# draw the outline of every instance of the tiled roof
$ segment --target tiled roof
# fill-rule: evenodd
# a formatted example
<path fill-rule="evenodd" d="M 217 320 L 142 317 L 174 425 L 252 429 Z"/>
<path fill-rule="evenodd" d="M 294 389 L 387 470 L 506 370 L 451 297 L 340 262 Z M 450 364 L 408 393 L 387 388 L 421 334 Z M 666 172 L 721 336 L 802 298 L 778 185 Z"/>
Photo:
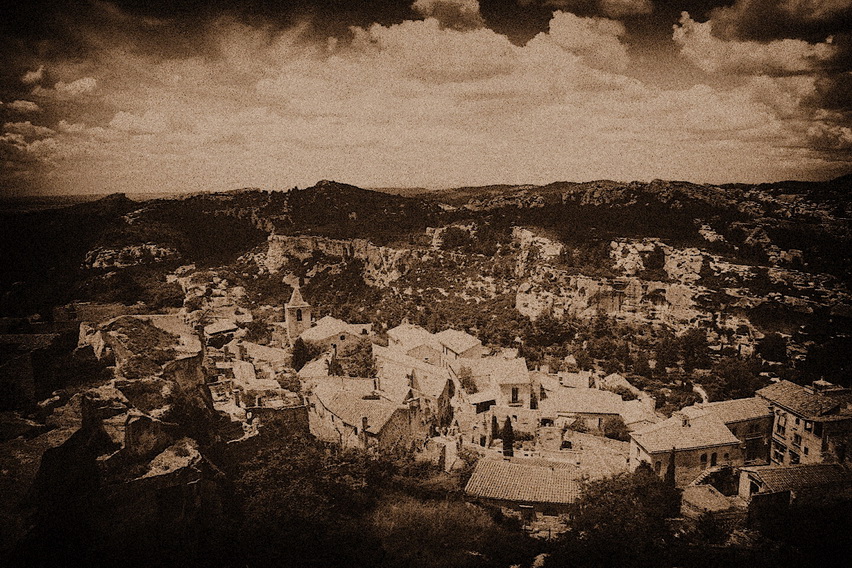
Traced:
<path fill-rule="evenodd" d="M 485 357 L 475 359 L 459 359 L 449 363 L 454 372 L 458 374 L 463 366 L 469 368 L 474 378 L 488 376 L 493 384 L 530 384 L 530 378 L 525 358 L 508 359 L 501 357 Z"/>
<path fill-rule="evenodd" d="M 688 407 L 681 410 L 689 416 L 700 415 L 707 411 L 711 412 L 721 419 L 725 424 L 729 424 L 742 421 L 762 418 L 767 417 L 772 415 L 767 402 L 763 399 L 759 397 L 746 398 L 708 403 L 701 403 Z"/>
<path fill-rule="evenodd" d="M 690 417 L 685 426 L 681 417 L 677 414 L 662 422 L 631 433 L 631 437 L 643 448 L 649 452 L 659 452 L 673 449 L 680 450 L 725 445 L 740 444 L 738 440 L 718 417 L 711 413 L 707 412 L 701 415 Z"/>
<path fill-rule="evenodd" d="M 300 336 L 305 341 L 322 341 L 339 333 L 348 331 L 349 325 L 343 321 L 329 316 L 325 316 L 317 321 L 315 325 L 304 331 Z"/>
<path fill-rule="evenodd" d="M 414 357 L 412 357 L 403 352 L 393 348 L 373 344 L 373 354 L 377 359 L 391 362 L 403 367 L 409 367 L 420 371 L 425 374 L 444 374 L 447 372 L 440 367 L 431 364 Z"/>
<path fill-rule="evenodd" d="M 543 416 L 554 416 L 559 413 L 575 414 L 606 414 L 617 415 L 622 413 L 624 403 L 620 396 L 609 391 L 587 388 L 572 388 L 565 387 L 552 393 L 545 399 L 540 402 L 540 407 Z"/>
<path fill-rule="evenodd" d="M 348 425 L 360 428 L 362 423 L 362 418 L 367 417 L 367 432 L 374 434 L 379 434 L 395 412 L 403 407 L 384 399 L 379 398 L 373 399 L 366 399 L 354 392 L 345 390 L 331 393 L 322 389 L 314 391 L 324 406 Z"/>
<path fill-rule="evenodd" d="M 432 334 L 422 327 L 412 324 L 404 323 L 387 331 L 388 336 L 393 342 L 397 343 L 406 351 L 421 345 L 437 345 L 437 342 Z"/>
<path fill-rule="evenodd" d="M 846 466 L 839 464 L 804 464 L 789 466 L 755 466 L 743 468 L 742 470 L 751 473 L 763 483 L 762 492 L 775 492 L 842 483 L 852 483 L 852 471 Z"/>
<path fill-rule="evenodd" d="M 631 401 L 623 401 L 621 407 L 620 414 L 626 425 L 636 428 L 644 423 L 651 424 L 659 422 L 660 420 L 655 413 L 650 410 L 642 400 L 635 399 Z"/>
<path fill-rule="evenodd" d="M 296 373 L 301 378 L 324 377 L 329 376 L 329 366 L 330 354 L 324 354 L 306 364 Z"/>
<path fill-rule="evenodd" d="M 574 502 L 580 494 L 579 472 L 574 469 L 521 464 L 491 459 L 480 459 L 465 489 L 466 493 L 475 497 L 531 503 L 543 503 L 566 504 Z"/>
<path fill-rule="evenodd" d="M 481 345 L 481 341 L 475 337 L 465 332 L 452 329 L 447 329 L 434 335 L 435 338 L 444 346 L 456 353 L 460 354 L 470 349 Z"/>
<path fill-rule="evenodd" d="M 758 395 L 777 405 L 782 406 L 799 415 L 807 417 L 816 417 L 831 413 L 839 407 L 844 406 L 849 398 L 848 394 L 844 397 L 837 397 L 810 391 L 804 387 L 785 380 L 783 380 L 756 391 Z"/>
<path fill-rule="evenodd" d="M 240 344 L 244 346 L 248 357 L 257 360 L 273 363 L 288 363 L 290 360 L 290 354 L 287 350 L 262 345 L 250 342 L 241 342 Z"/>
<path fill-rule="evenodd" d="M 204 332 L 207 336 L 234 331 L 238 328 L 236 324 L 233 320 L 221 319 L 213 323 L 204 327 Z"/>

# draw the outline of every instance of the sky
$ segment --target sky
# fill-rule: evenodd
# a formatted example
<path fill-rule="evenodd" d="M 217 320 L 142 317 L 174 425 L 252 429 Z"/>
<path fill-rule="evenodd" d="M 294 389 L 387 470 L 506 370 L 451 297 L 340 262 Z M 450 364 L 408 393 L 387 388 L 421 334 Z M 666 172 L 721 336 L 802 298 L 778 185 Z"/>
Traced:
<path fill-rule="evenodd" d="M 557 181 L 676 179 L 712 183 L 829 179 L 852 171 L 852 0 L 253 0 L 17 0 L 0 9 L 0 194 L 181 193 L 255 187 L 271 190 L 306 187 L 326 178 L 365 187 L 449 187 L 494 184 L 541 184 Z"/>

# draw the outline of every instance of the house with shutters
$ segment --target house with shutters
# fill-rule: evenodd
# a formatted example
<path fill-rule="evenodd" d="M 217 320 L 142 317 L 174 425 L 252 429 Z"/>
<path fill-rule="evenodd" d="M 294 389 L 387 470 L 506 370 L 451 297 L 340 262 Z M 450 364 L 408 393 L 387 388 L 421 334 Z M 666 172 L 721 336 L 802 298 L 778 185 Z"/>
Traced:
<path fill-rule="evenodd" d="M 756 391 L 756 395 L 768 403 L 774 416 L 770 457 L 772 464 L 787 465 L 841 462 L 850 460 L 849 450 L 852 443 L 852 391 L 825 381 L 817 381 L 810 385 L 804 386 L 783 380 Z"/>

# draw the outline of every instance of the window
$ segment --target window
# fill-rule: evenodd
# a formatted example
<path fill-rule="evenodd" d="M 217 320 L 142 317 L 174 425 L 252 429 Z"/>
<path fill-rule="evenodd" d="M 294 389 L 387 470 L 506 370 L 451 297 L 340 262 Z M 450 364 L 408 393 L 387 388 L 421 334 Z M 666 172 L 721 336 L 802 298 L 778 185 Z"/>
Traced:
<path fill-rule="evenodd" d="M 787 416 L 783 414 L 778 414 L 776 421 L 776 433 L 784 437 L 786 431 Z"/>
<path fill-rule="evenodd" d="M 800 456 L 796 453 L 792 451 L 790 451 L 789 455 L 790 459 L 789 464 L 794 465 L 800 463 Z"/>
<path fill-rule="evenodd" d="M 723 455 L 725 461 L 729 461 L 730 459 L 730 455 L 729 453 L 725 453 L 724 456 Z"/>
<path fill-rule="evenodd" d="M 804 455 L 808 456 L 807 455 L 809 454 L 809 450 L 808 447 L 804 447 L 803 449 Z"/>
<path fill-rule="evenodd" d="M 813 430 L 813 422 L 809 421 L 805 421 L 805 423 L 804 427 L 805 431 L 810 432 Z"/>
<path fill-rule="evenodd" d="M 512 387 L 511 396 L 511 402 L 514 403 L 518 403 L 519 401 L 519 388 L 517 387 Z"/>
<path fill-rule="evenodd" d="M 340 339 L 341 341 L 345 341 L 345 335 L 341 334 L 340 337 Z"/>
<path fill-rule="evenodd" d="M 785 446 L 774 441 L 773 446 L 773 451 L 772 460 L 778 463 L 782 463 L 783 465 L 785 455 L 787 451 Z"/>
<path fill-rule="evenodd" d="M 813 426 L 813 434 L 817 437 L 822 437 L 823 429 L 822 424 L 817 422 L 815 422 Z"/>
<path fill-rule="evenodd" d="M 303 316 L 302 311 L 301 309 L 297 309 L 296 314 L 296 321 L 300 321 L 299 322 L 303 321 Z"/>
<path fill-rule="evenodd" d="M 658 475 L 661 471 L 661 461 L 656 461 L 654 465 L 654 470 Z"/>
<path fill-rule="evenodd" d="M 801 446 L 802 438 L 799 434 L 795 433 L 793 435 L 793 445 L 798 447 Z"/>
<path fill-rule="evenodd" d="M 711 467 L 716 466 L 717 464 L 717 454 L 718 453 L 714 452 L 711 455 L 711 459 L 710 463 Z"/>
<path fill-rule="evenodd" d="M 795 423 L 797 426 L 800 425 L 800 418 L 798 417 L 795 418 Z"/>
<path fill-rule="evenodd" d="M 707 454 L 702 454 L 700 457 L 700 461 L 702 466 L 706 466 L 707 460 Z"/>

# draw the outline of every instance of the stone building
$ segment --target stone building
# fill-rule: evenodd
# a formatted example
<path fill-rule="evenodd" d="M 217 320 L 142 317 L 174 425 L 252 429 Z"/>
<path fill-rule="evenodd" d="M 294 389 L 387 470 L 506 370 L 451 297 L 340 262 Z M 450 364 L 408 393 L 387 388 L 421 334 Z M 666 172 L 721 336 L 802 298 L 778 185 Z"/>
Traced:
<path fill-rule="evenodd" d="M 635 470 L 643 462 L 649 464 L 658 475 L 663 478 L 673 473 L 675 482 L 678 487 L 684 487 L 692 482 L 708 469 L 723 465 L 730 466 L 738 466 L 743 464 L 743 459 L 740 440 L 732 434 L 725 424 L 715 413 L 706 412 L 676 413 L 667 420 L 631 433 L 629 464 L 630 470 Z"/>
<path fill-rule="evenodd" d="M 284 329 L 286 333 L 286 339 L 290 345 L 305 331 L 310 328 L 312 319 L 311 315 L 312 311 L 311 306 L 303 298 L 298 284 L 295 284 L 291 297 L 289 301 L 285 306 L 285 312 Z"/>
<path fill-rule="evenodd" d="M 850 443 L 852 439 L 852 391 L 825 381 L 817 381 L 807 387 L 783 380 L 757 391 L 757 395 L 767 401 L 774 415 L 772 437 L 771 460 L 773 464 L 784 465 L 842 462 L 849 460 Z"/>
<path fill-rule="evenodd" d="M 740 441 L 742 446 L 744 463 L 751 465 L 765 464 L 769 462 L 769 452 L 773 421 L 773 414 L 765 400 L 759 397 L 746 398 L 698 404 L 683 408 L 682 412 L 690 416 L 694 417 L 706 412 L 714 413 Z"/>

